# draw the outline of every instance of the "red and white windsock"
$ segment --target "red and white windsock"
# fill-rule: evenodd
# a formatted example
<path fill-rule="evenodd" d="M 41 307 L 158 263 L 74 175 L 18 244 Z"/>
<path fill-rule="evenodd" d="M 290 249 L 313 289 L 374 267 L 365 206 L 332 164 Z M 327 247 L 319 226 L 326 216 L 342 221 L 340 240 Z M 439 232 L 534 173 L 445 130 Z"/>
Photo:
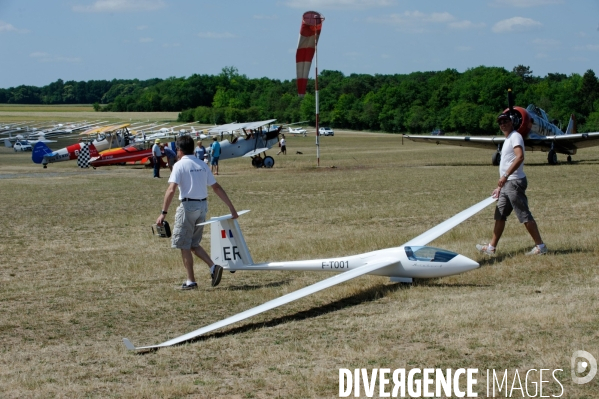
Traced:
<path fill-rule="evenodd" d="M 298 91 L 298 95 L 303 97 L 305 95 L 308 78 L 315 51 L 315 47 L 320 34 L 324 17 L 320 13 L 313 11 L 308 11 L 303 14 L 298 45 L 296 55 L 297 85 Z"/>

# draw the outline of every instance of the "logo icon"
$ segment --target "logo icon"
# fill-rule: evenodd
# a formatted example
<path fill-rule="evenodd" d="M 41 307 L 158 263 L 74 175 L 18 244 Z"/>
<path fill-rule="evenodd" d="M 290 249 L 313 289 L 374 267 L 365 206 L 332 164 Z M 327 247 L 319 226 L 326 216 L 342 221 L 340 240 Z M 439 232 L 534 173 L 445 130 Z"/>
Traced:
<path fill-rule="evenodd" d="M 585 351 L 580 350 L 574 352 L 571 358 L 571 374 L 573 382 L 577 384 L 585 384 L 589 382 L 594 378 L 597 373 L 597 362 L 595 358 L 589 353 Z M 587 372 L 586 376 L 580 377 L 579 375 Z"/>

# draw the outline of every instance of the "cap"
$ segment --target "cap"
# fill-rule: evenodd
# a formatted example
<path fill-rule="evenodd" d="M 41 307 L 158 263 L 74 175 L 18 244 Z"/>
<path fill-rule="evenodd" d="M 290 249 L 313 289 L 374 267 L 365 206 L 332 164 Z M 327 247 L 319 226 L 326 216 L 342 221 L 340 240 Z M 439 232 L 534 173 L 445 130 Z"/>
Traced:
<path fill-rule="evenodd" d="M 511 120 L 510 116 L 507 114 L 503 113 L 501 114 L 497 117 L 497 121 L 501 120 L 502 119 L 509 119 Z"/>
<path fill-rule="evenodd" d="M 156 144 L 160 143 L 160 139 L 156 139 L 155 142 Z"/>

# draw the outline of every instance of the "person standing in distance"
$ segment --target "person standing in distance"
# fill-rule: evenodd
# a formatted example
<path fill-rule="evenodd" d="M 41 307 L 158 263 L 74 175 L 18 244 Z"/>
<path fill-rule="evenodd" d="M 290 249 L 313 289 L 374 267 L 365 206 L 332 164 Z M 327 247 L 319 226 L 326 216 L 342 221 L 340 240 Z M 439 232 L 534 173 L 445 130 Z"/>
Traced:
<path fill-rule="evenodd" d="M 212 172 L 216 175 L 218 175 L 219 169 L 218 163 L 220 155 L 221 155 L 221 147 L 219 142 L 218 141 L 217 137 L 213 137 L 213 143 L 211 146 L 211 166 Z"/>
<path fill-rule="evenodd" d="M 173 170 L 173 166 L 177 161 L 177 156 L 175 152 L 170 147 L 169 143 L 164 144 L 164 154 L 167 158 L 168 162 L 168 166 L 171 172 Z"/>
<path fill-rule="evenodd" d="M 177 248 L 181 250 L 182 260 L 187 273 L 187 280 L 180 288 L 186 290 L 197 288 L 193 268 L 194 264 L 193 253 L 202 260 L 210 267 L 212 287 L 216 287 L 220 282 L 223 269 L 221 265 L 215 265 L 211 258 L 200 245 L 204 226 L 197 225 L 204 222 L 208 208 L 207 199 L 207 186 L 211 187 L 216 195 L 227 205 L 234 220 L 238 217 L 236 210 L 225 191 L 217 182 L 206 164 L 194 156 L 194 141 L 190 136 L 180 136 L 176 142 L 179 159 L 175 164 L 169 179 L 169 185 L 165 193 L 161 215 L 157 218 L 156 225 L 162 225 L 178 186 L 180 204 L 177 208 L 172 236 L 172 248 Z"/>
<path fill-rule="evenodd" d="M 502 113 L 497 118 L 500 129 L 506 138 L 502 148 L 499 170 L 500 177 L 497 188 L 493 191 L 492 196 L 498 199 L 494 216 L 495 222 L 492 239 L 487 245 L 476 244 L 477 249 L 482 253 L 488 255 L 494 255 L 499 241 L 503 233 L 507 217 L 514 211 L 519 221 L 524 224 L 528 232 L 535 242 L 535 247 L 525 255 L 547 254 L 547 248 L 543 242 L 536 223 L 529 209 L 528 202 L 525 192 L 527 188 L 527 178 L 523 171 L 525 150 L 524 142 L 520 133 L 514 130 L 513 122 L 509 115 Z"/>
<path fill-rule="evenodd" d="M 160 145 L 160 139 L 156 139 L 154 145 L 152 146 L 153 164 L 153 177 L 156 178 L 160 178 L 160 162 L 162 157 L 162 153 Z"/>
<path fill-rule="evenodd" d="M 197 145 L 197 146 L 195 149 L 195 157 L 202 161 L 204 160 L 206 153 L 206 149 L 203 145 L 201 140 L 198 140 Z"/>
<path fill-rule="evenodd" d="M 286 154 L 286 140 L 284 134 L 281 135 L 280 146 L 280 151 L 276 154 L 278 155 L 282 152 L 285 156 Z"/>

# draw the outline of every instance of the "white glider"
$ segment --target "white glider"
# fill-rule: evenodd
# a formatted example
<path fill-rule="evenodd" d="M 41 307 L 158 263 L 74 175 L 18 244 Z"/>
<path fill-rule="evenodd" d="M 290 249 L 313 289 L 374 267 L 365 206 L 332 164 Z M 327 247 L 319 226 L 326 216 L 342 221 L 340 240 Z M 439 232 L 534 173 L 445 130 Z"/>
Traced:
<path fill-rule="evenodd" d="M 399 247 L 389 248 L 352 256 L 300 261 L 276 262 L 254 264 L 242 234 L 237 220 L 228 215 L 214 218 L 203 224 L 211 224 L 211 253 L 214 261 L 230 271 L 247 270 L 333 271 L 342 273 L 270 301 L 248 310 L 157 345 L 136 347 L 126 338 L 122 339 L 128 350 L 149 350 L 179 344 L 215 330 L 243 320 L 341 283 L 366 274 L 389 276 L 393 282 L 411 282 L 413 278 L 427 278 L 442 277 L 461 273 L 478 268 L 478 263 L 462 255 L 446 250 L 425 246 L 430 242 L 474 215 L 497 200 L 489 197 L 452 217 Z M 249 211 L 240 211 L 240 215 Z"/>

